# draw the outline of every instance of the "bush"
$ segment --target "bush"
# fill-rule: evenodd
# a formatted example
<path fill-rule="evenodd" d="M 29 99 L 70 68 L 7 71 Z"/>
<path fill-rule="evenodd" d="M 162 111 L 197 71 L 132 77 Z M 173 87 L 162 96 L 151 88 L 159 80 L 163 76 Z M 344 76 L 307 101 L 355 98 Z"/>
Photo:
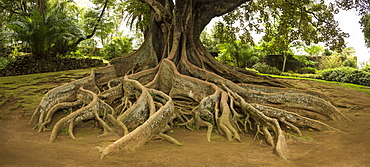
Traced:
<path fill-rule="evenodd" d="M 133 52 L 132 44 L 133 38 L 125 37 L 125 36 L 123 37 L 114 37 L 112 41 L 104 46 L 100 53 L 104 59 L 105 58 L 106 60 L 110 60 L 114 58 L 119 57 L 126 55 L 127 55 Z"/>
<path fill-rule="evenodd" d="M 5 67 L 0 70 L 0 76 L 8 76 L 23 75 L 36 73 L 49 72 L 61 71 L 87 68 L 104 66 L 103 61 L 95 59 L 87 59 L 65 58 L 54 57 L 42 58 L 40 59 L 33 56 L 18 56 L 13 60 L 7 63 Z"/>
<path fill-rule="evenodd" d="M 322 70 L 320 73 L 322 79 L 330 81 L 336 81 L 341 82 L 358 84 L 368 86 L 370 86 L 370 73 L 363 70 L 355 69 L 357 68 L 345 67 L 342 67 L 338 68 Z"/>
<path fill-rule="evenodd" d="M 281 73 L 281 71 L 275 67 L 272 67 L 263 62 L 264 63 L 259 63 L 261 62 L 255 64 L 255 66 L 254 64 L 252 68 L 256 70 L 261 73 L 270 74 L 280 75 Z"/>
<path fill-rule="evenodd" d="M 327 56 L 322 58 L 320 63 L 319 64 L 318 69 L 322 70 L 332 68 L 336 68 L 341 66 L 342 64 L 341 59 L 337 56 Z"/>
<path fill-rule="evenodd" d="M 317 70 L 317 69 L 310 67 L 306 67 L 299 69 L 299 73 L 302 74 L 315 74 Z"/>
<path fill-rule="evenodd" d="M 366 72 L 369 72 L 370 74 L 370 65 L 366 65 L 368 66 L 365 66 L 362 70 Z"/>
<path fill-rule="evenodd" d="M 13 57 L 0 57 L 0 69 L 4 68 L 6 65 L 15 60 L 14 59 Z"/>
<path fill-rule="evenodd" d="M 351 67 L 356 68 L 357 67 L 357 63 L 356 60 L 350 59 L 345 60 L 342 64 L 344 67 Z"/>

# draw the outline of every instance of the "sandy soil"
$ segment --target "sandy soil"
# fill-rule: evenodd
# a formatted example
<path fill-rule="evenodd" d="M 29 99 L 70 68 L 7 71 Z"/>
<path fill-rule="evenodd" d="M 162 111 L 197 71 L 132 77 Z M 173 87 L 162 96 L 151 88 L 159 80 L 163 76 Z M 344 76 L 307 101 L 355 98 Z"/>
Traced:
<path fill-rule="evenodd" d="M 303 137 L 298 138 L 292 137 L 288 139 L 289 152 L 287 161 L 280 159 L 273 153 L 273 149 L 259 141 L 254 141 L 252 134 L 242 135 L 242 143 L 228 142 L 221 136 L 213 133 L 212 142 L 207 142 L 205 130 L 193 131 L 177 128 L 170 135 L 179 140 L 184 146 L 177 146 L 162 140 L 153 140 L 136 150 L 114 152 L 102 160 L 99 159 L 99 152 L 97 146 L 104 147 L 118 137 L 112 136 L 97 138 L 101 131 L 93 126 L 93 122 L 88 122 L 75 129 L 76 140 L 71 139 L 65 134 L 61 134 L 54 143 L 47 142 L 51 131 L 36 133 L 28 123 L 32 110 L 25 111 L 21 108 L 9 110 L 15 105 L 17 100 L 16 95 L 10 97 L 8 101 L 0 106 L 0 166 L 370 166 L 370 95 L 353 89 L 340 87 L 336 84 L 311 81 L 284 79 L 292 84 L 301 87 L 308 87 L 312 90 L 320 92 L 328 96 L 334 101 L 334 105 L 353 121 L 346 122 L 337 122 L 331 121 L 327 123 L 345 132 L 321 132 L 303 131 Z M 45 82 L 42 84 L 51 84 Z"/>

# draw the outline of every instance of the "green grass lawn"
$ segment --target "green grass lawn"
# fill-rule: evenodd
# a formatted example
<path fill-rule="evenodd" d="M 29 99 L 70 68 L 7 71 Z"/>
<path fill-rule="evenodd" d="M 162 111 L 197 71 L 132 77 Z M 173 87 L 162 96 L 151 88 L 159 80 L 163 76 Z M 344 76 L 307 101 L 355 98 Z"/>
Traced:
<path fill-rule="evenodd" d="M 366 93 L 370 94 L 370 87 L 362 85 L 360 85 L 349 83 L 345 83 L 333 81 L 329 81 L 317 79 L 309 78 L 303 78 L 297 77 L 285 76 L 277 75 L 267 74 L 257 73 L 260 75 L 269 76 L 274 78 L 291 79 L 304 80 L 308 80 L 320 82 L 329 83 L 333 83 L 338 85 L 342 87 L 350 88 L 355 89 L 361 91 L 368 92 Z"/>
<path fill-rule="evenodd" d="M 14 76 L 0 77 L 0 105 L 0 109 L 5 107 L 1 107 L 2 106 L 8 104 L 8 106 L 4 109 L 2 109 L 1 114 L 8 114 L 15 110 L 22 110 L 24 115 L 30 115 L 37 106 L 41 100 L 45 93 L 55 87 L 72 81 L 84 77 L 90 73 L 91 69 L 80 69 L 78 70 L 60 71 L 58 72 L 42 73 L 26 75 Z"/>

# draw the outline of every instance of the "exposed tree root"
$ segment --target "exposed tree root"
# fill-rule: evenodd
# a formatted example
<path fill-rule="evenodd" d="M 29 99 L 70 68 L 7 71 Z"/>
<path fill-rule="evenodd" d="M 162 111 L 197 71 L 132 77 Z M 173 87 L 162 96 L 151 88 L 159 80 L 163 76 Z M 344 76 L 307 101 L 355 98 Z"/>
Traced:
<path fill-rule="evenodd" d="M 101 159 L 120 147 L 124 150 L 137 148 L 157 136 L 176 144 L 181 145 L 178 141 L 166 134 L 170 127 L 176 126 L 185 126 L 189 129 L 207 128 L 207 140 L 211 142 L 211 136 L 213 131 L 225 136 L 228 141 L 242 141 L 238 133 L 255 133 L 255 139 L 263 138 L 265 142 L 273 147 L 277 155 L 286 160 L 287 145 L 283 129 L 290 129 L 302 136 L 301 128 L 309 127 L 318 130 L 338 130 L 323 123 L 319 120 L 348 120 L 339 110 L 334 107 L 329 99 L 317 93 L 309 91 L 293 89 L 291 85 L 269 77 L 261 76 L 246 70 L 222 64 L 214 59 L 201 43 L 199 39 L 201 33 L 206 25 L 212 18 L 229 12 L 247 0 L 234 0 L 212 1 L 191 0 L 167 1 L 146 1 L 153 10 L 150 24 L 146 36 L 145 41 L 138 51 L 130 55 L 114 59 L 109 62 L 109 66 L 93 70 L 90 76 L 53 89 L 46 94 L 33 114 L 30 122 L 41 132 L 52 127 L 50 141 L 54 141 L 60 131 L 67 129 L 71 138 L 75 138 L 73 130 L 77 124 L 84 120 L 95 119 L 103 131 L 101 136 L 113 134 L 122 137 L 102 150 Z M 52 116 L 57 112 L 71 107 L 73 111 L 59 120 Z"/>
<path fill-rule="evenodd" d="M 114 134 L 121 138 L 102 149 L 101 159 L 119 148 L 124 150 L 137 148 L 157 136 L 176 144 L 181 145 L 178 141 L 165 133 L 173 126 L 185 126 L 189 129 L 207 128 L 207 140 L 211 142 L 211 136 L 213 131 L 223 135 L 230 141 L 242 142 L 239 133 L 255 133 L 255 139 L 262 137 L 266 143 L 272 146 L 279 157 L 286 159 L 287 146 L 282 125 L 287 126 L 299 135 L 303 135 L 300 129 L 309 127 L 318 130 L 338 130 L 323 123 L 319 120 L 348 120 L 339 110 L 334 107 L 328 98 L 317 93 L 309 91 L 293 89 L 291 85 L 269 77 L 260 76 L 253 72 L 219 63 L 205 49 L 199 39 L 201 31 L 212 18 L 228 12 L 247 1 L 245 0 L 221 1 L 194 1 L 182 0 L 173 5 L 173 1 L 145 1 L 152 7 L 153 11 L 149 29 L 145 41 L 138 51 L 133 54 L 111 60 L 108 67 L 92 70 L 91 75 L 53 89 L 46 94 L 33 114 L 30 121 L 40 133 L 48 128 L 52 129 L 49 141 L 54 141 L 62 130 L 67 129 L 71 138 L 76 138 L 73 132 L 76 125 L 85 120 L 95 119 L 103 131 L 101 136 Z M 58 120 L 53 115 L 60 110 L 73 108 L 71 113 Z M 206 13 L 202 10 L 218 8 Z"/>
<path fill-rule="evenodd" d="M 56 122 L 52 129 L 49 141 L 54 141 L 61 129 L 68 129 L 69 135 L 72 139 L 76 138 L 73 132 L 74 126 L 84 120 L 95 119 L 103 130 L 103 135 L 115 134 L 122 137 L 102 150 L 101 159 L 116 149 L 134 149 L 144 144 L 157 135 L 166 140 L 178 145 L 182 145 L 177 140 L 164 133 L 169 130 L 170 125 L 187 126 L 189 129 L 207 127 L 207 140 L 211 142 L 211 135 L 214 130 L 226 137 L 228 141 L 242 141 L 238 133 L 248 133 L 252 130 L 255 134 L 255 140 L 259 136 L 263 136 L 267 144 L 271 145 L 281 158 L 286 159 L 286 153 L 287 145 L 281 124 L 285 125 L 301 136 L 302 134 L 300 129 L 309 127 L 318 130 L 327 130 L 340 131 L 326 124 L 308 117 L 285 109 L 293 108 L 307 111 L 307 114 L 314 112 L 324 116 L 328 119 L 335 120 L 347 120 L 344 116 L 323 96 L 316 93 L 283 88 L 266 88 L 262 86 L 255 86 L 244 84 L 236 84 L 216 74 L 197 67 L 184 60 L 181 68 L 187 75 L 180 74 L 172 61 L 164 59 L 160 65 L 155 68 L 122 77 L 117 77 L 114 66 L 94 70 L 90 76 L 56 88 L 47 93 L 31 118 L 31 122 L 35 122 L 39 132 L 46 130 L 52 121 L 55 113 L 61 109 L 78 108 Z"/>

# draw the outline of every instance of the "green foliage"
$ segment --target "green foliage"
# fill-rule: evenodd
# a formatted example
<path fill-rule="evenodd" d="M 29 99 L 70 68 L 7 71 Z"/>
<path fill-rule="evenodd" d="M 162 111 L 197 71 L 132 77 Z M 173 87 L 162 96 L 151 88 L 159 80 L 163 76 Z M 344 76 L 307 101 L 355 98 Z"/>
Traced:
<path fill-rule="evenodd" d="M 268 36 L 264 36 L 264 39 L 262 39 L 268 42 L 263 42 L 262 45 L 265 51 L 269 54 L 273 55 L 282 56 L 283 58 L 282 72 L 285 72 L 286 65 L 287 59 L 289 55 L 293 55 L 292 46 L 293 48 L 292 41 L 290 41 L 284 37 L 286 34 L 284 35 Z"/>
<path fill-rule="evenodd" d="M 322 70 L 332 68 L 336 68 L 341 66 L 342 64 L 342 63 L 339 57 L 334 55 L 330 56 L 327 56 L 322 58 L 319 64 L 319 70 Z"/>
<path fill-rule="evenodd" d="M 260 63 L 256 63 L 255 66 L 254 64 L 252 68 L 256 70 L 261 73 L 267 74 L 271 74 L 280 75 L 281 73 L 281 71 L 275 67 L 272 67 L 263 62 L 264 63 L 258 62 Z"/>
<path fill-rule="evenodd" d="M 339 52 L 333 51 L 335 52 L 330 52 L 330 55 L 328 56 L 323 56 L 320 63 L 319 64 L 318 68 L 321 70 L 331 68 L 335 68 L 343 66 L 351 67 L 356 68 L 357 66 L 357 59 L 354 55 L 355 52 L 353 48 L 351 47 L 349 47 L 344 49 Z"/>
<path fill-rule="evenodd" d="M 370 65 L 366 65 L 362 70 L 366 72 L 370 73 Z"/>
<path fill-rule="evenodd" d="M 335 81 L 349 83 L 364 85 L 366 86 L 370 86 L 370 73 L 363 70 L 355 69 L 357 68 L 345 67 L 339 67 L 341 68 L 328 69 L 320 71 L 319 73 L 322 77 L 322 79 L 330 81 Z"/>
<path fill-rule="evenodd" d="M 15 47 L 12 52 L 12 56 L 19 56 L 20 54 L 17 47 Z"/>
<path fill-rule="evenodd" d="M 281 45 L 275 48 L 287 51 L 287 46 L 291 45 L 295 46 L 304 43 L 309 46 L 312 43 L 317 43 L 322 42 L 333 50 L 339 50 L 345 48 L 345 43 L 344 38 L 348 37 L 348 34 L 341 31 L 338 26 L 338 22 L 334 20 L 334 14 L 338 12 L 338 10 L 335 6 L 334 2 L 327 2 L 323 0 L 315 1 L 311 0 L 299 1 L 286 1 L 267 0 L 263 1 L 250 1 L 224 16 L 223 17 L 228 30 L 232 30 L 234 33 L 238 33 L 242 30 L 246 32 L 254 31 L 258 33 L 264 33 L 263 39 L 265 42 L 276 41 L 276 45 Z"/>
<path fill-rule="evenodd" d="M 47 4 L 51 7 L 46 10 L 46 13 L 40 13 L 34 6 L 29 14 L 25 15 L 18 20 L 7 26 L 14 32 L 9 35 L 15 39 L 29 44 L 31 48 L 33 55 L 38 57 L 61 54 L 65 54 L 69 50 L 68 45 L 71 40 L 78 36 L 81 36 L 81 32 L 77 25 L 77 20 L 73 15 L 68 9 L 69 2 L 60 2 L 62 3 Z"/>
<path fill-rule="evenodd" d="M 303 49 L 308 55 L 309 56 L 321 56 L 319 55 L 325 51 L 323 47 L 319 45 L 309 45 L 311 46 L 307 46 L 303 47 Z"/>
<path fill-rule="evenodd" d="M 213 37 L 220 43 L 235 43 L 233 42 L 237 40 L 236 34 L 235 32 L 236 32 L 235 28 L 230 26 L 226 26 L 223 22 L 217 21 L 214 26 L 212 32 L 213 30 Z"/>
<path fill-rule="evenodd" d="M 362 17 L 360 22 L 363 27 L 362 31 L 364 35 L 365 43 L 368 48 L 370 47 L 370 14 L 368 14 Z"/>
<path fill-rule="evenodd" d="M 114 37 L 112 41 L 104 46 L 102 50 L 101 51 L 101 56 L 108 60 L 125 55 L 129 54 L 133 52 L 132 44 L 133 38 L 125 37 Z"/>
<path fill-rule="evenodd" d="M 353 59 L 347 59 L 341 64 L 345 67 L 348 67 L 357 68 L 357 61 Z"/>
<path fill-rule="evenodd" d="M 328 49 L 325 49 L 324 53 L 323 51 L 323 56 L 330 56 L 334 53 Z"/>
<path fill-rule="evenodd" d="M 69 133 L 69 129 L 65 128 L 66 129 L 62 129 L 61 132 L 61 133 L 66 134 L 67 134 Z"/>
<path fill-rule="evenodd" d="M 317 71 L 317 69 L 310 67 L 306 67 L 299 69 L 299 73 L 302 74 L 315 74 Z"/>
<path fill-rule="evenodd" d="M 14 57 L 10 56 L 8 57 L 0 57 L 0 69 L 4 68 L 6 65 L 13 61 L 14 61 Z"/>
<path fill-rule="evenodd" d="M 124 19 L 125 19 L 127 23 L 130 27 L 130 29 L 134 29 L 139 30 L 143 32 L 149 27 L 150 23 L 151 12 L 151 8 L 147 4 L 137 0 L 127 0 L 123 2 L 122 7 L 122 8 L 126 15 Z"/>
<path fill-rule="evenodd" d="M 208 34 L 205 29 L 204 31 L 203 29 L 203 31 L 200 36 L 200 39 L 203 44 L 208 51 L 211 52 L 217 52 L 219 51 L 217 45 L 219 43 L 218 40 L 215 39 L 212 34 Z"/>
<path fill-rule="evenodd" d="M 306 65 L 313 65 L 317 64 L 317 62 L 308 60 L 306 56 L 302 55 L 293 55 L 293 59 L 294 58 L 299 61 L 305 64 Z"/>
<path fill-rule="evenodd" d="M 86 53 L 81 52 L 81 50 L 79 49 L 75 50 L 77 51 L 73 51 L 69 53 L 71 54 L 63 57 L 74 58 L 82 58 L 86 56 Z"/>
<path fill-rule="evenodd" d="M 220 50 L 219 57 L 217 57 L 218 60 L 224 63 L 230 64 L 239 67 L 243 68 L 247 67 L 248 63 L 258 60 L 263 56 L 263 53 L 260 47 L 256 46 L 253 46 L 249 43 L 243 43 L 238 40 L 236 40 L 231 43 L 225 43 L 217 45 Z"/>

